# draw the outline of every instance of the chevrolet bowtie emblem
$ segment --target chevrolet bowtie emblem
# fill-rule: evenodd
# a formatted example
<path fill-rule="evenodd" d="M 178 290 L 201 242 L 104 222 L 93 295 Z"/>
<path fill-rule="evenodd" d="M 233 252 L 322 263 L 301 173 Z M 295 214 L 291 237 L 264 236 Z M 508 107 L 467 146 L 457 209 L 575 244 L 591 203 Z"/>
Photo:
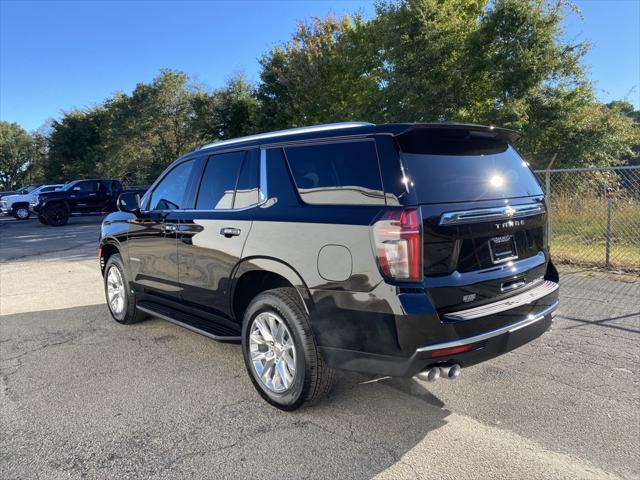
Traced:
<path fill-rule="evenodd" d="M 513 217 L 515 215 L 516 211 L 517 210 L 511 207 L 512 206 L 507 206 L 504 211 L 505 215 L 509 217 Z"/>

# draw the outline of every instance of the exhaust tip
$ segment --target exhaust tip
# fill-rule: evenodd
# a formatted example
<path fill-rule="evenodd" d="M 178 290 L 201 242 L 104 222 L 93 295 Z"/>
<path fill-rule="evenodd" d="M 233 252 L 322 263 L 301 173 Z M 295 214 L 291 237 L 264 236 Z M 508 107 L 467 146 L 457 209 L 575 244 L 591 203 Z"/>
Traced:
<path fill-rule="evenodd" d="M 433 367 L 429 369 L 419 373 L 415 376 L 419 379 L 427 382 L 432 383 L 436 382 L 440 377 L 441 373 L 439 367 Z"/>
<path fill-rule="evenodd" d="M 452 364 L 454 365 L 449 365 L 440 367 L 441 372 L 440 373 L 442 377 L 452 381 L 457 379 L 460 375 L 461 371 L 461 367 L 457 364 Z"/>

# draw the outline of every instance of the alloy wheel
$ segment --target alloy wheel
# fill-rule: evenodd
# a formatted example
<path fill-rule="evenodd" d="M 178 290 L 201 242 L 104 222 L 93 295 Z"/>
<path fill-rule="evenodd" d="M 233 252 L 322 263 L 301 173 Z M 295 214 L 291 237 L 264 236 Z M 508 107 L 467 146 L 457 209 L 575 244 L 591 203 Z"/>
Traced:
<path fill-rule="evenodd" d="M 296 372 L 296 350 L 292 336 L 283 319 L 273 312 L 261 312 L 253 320 L 250 328 L 249 343 L 249 351 L 254 372 L 262 384 L 269 390 L 275 393 L 282 393 L 288 390 L 294 383 Z"/>
<path fill-rule="evenodd" d="M 24 219 L 28 218 L 29 214 L 29 210 L 28 209 L 24 207 L 21 207 L 16 210 L 16 216 L 20 219 Z"/>
<path fill-rule="evenodd" d="M 107 275 L 107 298 L 110 308 L 114 315 L 118 316 L 123 313 L 125 306 L 125 290 L 124 281 L 120 270 L 116 267 L 112 265 Z"/>

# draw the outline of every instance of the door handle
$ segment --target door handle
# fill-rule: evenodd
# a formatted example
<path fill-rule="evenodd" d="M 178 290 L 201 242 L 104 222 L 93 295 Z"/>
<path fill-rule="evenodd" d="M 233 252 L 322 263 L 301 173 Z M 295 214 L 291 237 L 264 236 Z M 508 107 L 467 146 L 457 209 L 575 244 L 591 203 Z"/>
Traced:
<path fill-rule="evenodd" d="M 96 193 L 89 193 L 89 196 L 96 196 Z"/>
<path fill-rule="evenodd" d="M 165 232 L 176 232 L 178 227 L 174 224 L 163 224 L 162 229 Z"/>
<path fill-rule="evenodd" d="M 232 237 L 233 236 L 238 236 L 241 234 L 241 230 L 237 228 L 229 227 L 225 227 L 220 229 L 220 234 L 228 238 Z"/>

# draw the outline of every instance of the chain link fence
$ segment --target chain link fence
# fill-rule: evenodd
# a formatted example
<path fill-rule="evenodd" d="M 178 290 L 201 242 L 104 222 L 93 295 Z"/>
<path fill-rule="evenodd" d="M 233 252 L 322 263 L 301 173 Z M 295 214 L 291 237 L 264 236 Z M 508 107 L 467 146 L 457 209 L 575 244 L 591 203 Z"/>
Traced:
<path fill-rule="evenodd" d="M 627 167 L 605 167 L 540 170 L 536 171 L 546 192 L 551 205 L 550 226 L 551 249 L 555 260 L 561 263 L 629 272 L 640 272 L 640 165 Z"/>

